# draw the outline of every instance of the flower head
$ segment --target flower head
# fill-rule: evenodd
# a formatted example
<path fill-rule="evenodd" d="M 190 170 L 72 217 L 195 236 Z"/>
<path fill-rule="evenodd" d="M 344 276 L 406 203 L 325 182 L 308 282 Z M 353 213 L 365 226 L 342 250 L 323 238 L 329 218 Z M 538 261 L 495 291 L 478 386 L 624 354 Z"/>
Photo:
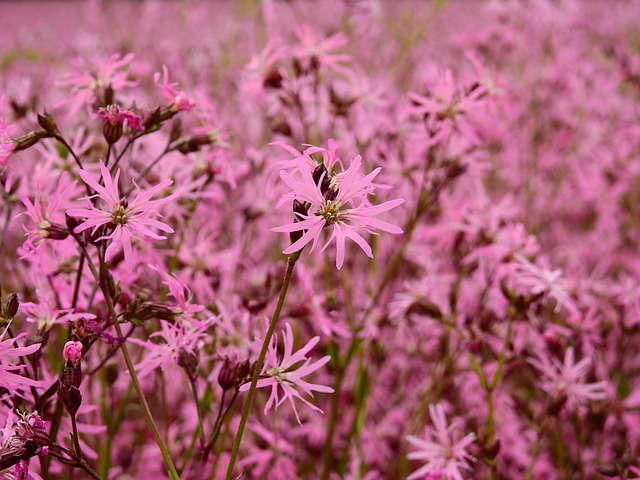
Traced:
<path fill-rule="evenodd" d="M 70 99 L 62 103 L 71 103 L 71 109 L 68 115 L 72 115 L 84 105 L 92 105 L 99 99 L 99 95 L 103 94 L 108 88 L 115 92 L 121 91 L 123 88 L 136 86 L 139 82 L 130 80 L 128 71 L 126 69 L 134 58 L 134 54 L 129 54 L 122 57 L 118 54 L 114 54 L 105 61 L 98 60 L 94 61 L 95 69 L 91 71 L 85 71 L 81 73 L 68 73 L 61 81 L 55 82 L 59 86 L 69 86 L 73 95 Z"/>
<path fill-rule="evenodd" d="M 572 346 L 566 349 L 563 363 L 553 357 L 550 362 L 545 356 L 538 359 L 532 359 L 528 361 L 542 373 L 544 380 L 540 387 L 555 399 L 565 398 L 569 405 L 584 403 L 589 400 L 601 400 L 607 398 L 606 387 L 608 382 L 602 381 L 588 384 L 584 382 L 591 366 L 591 357 L 586 357 L 575 364 L 575 353 Z"/>
<path fill-rule="evenodd" d="M 371 205 L 366 198 L 376 189 L 373 181 L 381 169 L 377 168 L 366 176 L 361 176 L 360 171 L 362 160 L 358 154 L 351 162 L 348 169 L 334 175 L 322 162 L 313 171 L 309 168 L 308 161 L 298 158 L 294 160 L 297 167 L 296 177 L 285 171 L 280 171 L 280 177 L 292 191 L 284 198 L 292 198 L 305 207 L 306 213 L 296 211 L 297 218 L 294 223 L 271 229 L 277 232 L 305 232 L 282 252 L 288 255 L 300 250 L 313 240 L 311 251 L 315 250 L 323 229 L 327 227 L 331 227 L 331 235 L 320 251 L 324 251 L 335 239 L 337 249 L 336 266 L 339 270 L 344 263 L 346 238 L 353 240 L 369 257 L 373 257 L 371 247 L 358 231 L 375 234 L 375 229 L 397 234 L 403 233 L 399 227 L 380 220 L 375 217 L 404 203 L 403 199 L 392 200 L 378 205 Z M 332 159 L 333 165 L 341 163 L 335 153 L 337 146 L 331 142 L 329 151 L 322 151 L 322 155 Z"/>
<path fill-rule="evenodd" d="M 144 127 L 141 123 L 141 117 L 129 110 L 113 104 L 104 108 L 100 108 L 97 113 L 98 117 L 102 119 L 104 123 L 103 132 L 105 139 L 111 144 L 116 142 L 122 136 L 124 126 L 128 127 L 130 131 L 143 131 Z"/>
<path fill-rule="evenodd" d="M 457 431 L 460 423 L 456 420 L 448 426 L 442 404 L 429 405 L 429 411 L 433 424 L 433 428 L 428 430 L 426 440 L 413 436 L 407 436 L 408 442 L 419 449 L 408 454 L 408 459 L 426 461 L 426 464 L 411 474 L 407 479 L 432 478 L 431 475 L 440 475 L 436 477 L 445 480 L 462 480 L 462 474 L 460 470 L 471 470 L 469 462 L 476 460 L 466 450 L 475 441 L 475 436 L 472 432 L 461 438 Z"/>
<path fill-rule="evenodd" d="M 104 187 L 99 183 L 86 170 L 80 170 L 80 175 L 84 182 L 96 191 L 102 203 L 101 208 L 97 208 L 89 200 L 89 209 L 72 209 L 67 213 L 72 216 L 83 217 L 87 219 L 75 228 L 73 232 L 78 233 L 91 228 L 93 234 L 100 226 L 106 226 L 110 231 L 109 235 L 104 235 L 98 240 L 112 240 L 105 253 L 105 260 L 109 260 L 119 246 L 123 247 L 127 268 L 131 270 L 134 256 L 132 244 L 132 239 L 142 240 L 147 237 L 156 240 L 167 238 L 156 233 L 154 229 L 169 233 L 173 232 L 172 228 L 156 219 L 160 214 L 157 209 L 161 206 L 176 198 L 176 193 L 158 200 L 150 200 L 172 184 L 172 180 L 166 180 L 145 191 L 141 191 L 136 184 L 137 196 L 133 201 L 129 202 L 120 198 L 118 184 L 120 169 L 112 179 L 106 166 L 100 161 L 100 167 L 104 181 Z"/>
<path fill-rule="evenodd" d="M 162 89 L 166 101 L 169 102 L 171 110 L 177 112 L 185 111 L 185 113 L 189 111 L 197 104 L 183 92 L 174 90 L 178 83 L 170 83 L 168 77 L 168 68 L 163 65 L 162 83 L 160 80 L 161 74 L 158 72 L 154 74 L 154 81 L 156 85 Z"/>
<path fill-rule="evenodd" d="M 293 354 L 293 334 L 291 326 L 287 323 L 283 333 L 284 353 L 282 358 L 278 359 L 277 336 L 273 337 L 268 351 L 262 373 L 262 377 L 257 384 L 257 388 L 272 387 L 271 394 L 264 408 L 264 414 L 273 406 L 277 409 L 285 400 L 289 400 L 299 423 L 302 424 L 295 406 L 294 398 L 297 398 L 314 410 L 321 412 L 323 411 L 302 397 L 298 389 L 312 397 L 314 392 L 332 393 L 334 389 L 325 386 L 306 382 L 303 378 L 319 369 L 330 360 L 330 356 L 326 356 L 312 364 L 310 359 L 305 355 L 321 340 L 319 336 L 314 337 L 301 349 Z M 241 386 L 240 391 L 247 391 L 250 387 L 250 382 Z M 282 396 L 278 396 L 280 387 L 283 392 Z M 296 367 L 301 362 L 305 363 Z"/>

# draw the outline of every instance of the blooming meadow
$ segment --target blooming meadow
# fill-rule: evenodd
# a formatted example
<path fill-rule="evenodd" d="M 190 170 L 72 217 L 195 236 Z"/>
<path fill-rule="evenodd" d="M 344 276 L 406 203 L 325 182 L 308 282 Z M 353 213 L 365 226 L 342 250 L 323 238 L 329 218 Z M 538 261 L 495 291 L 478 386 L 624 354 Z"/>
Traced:
<path fill-rule="evenodd" d="M 640 32 L 638 2 L 553 0 L 431 1 L 335 0 L 140 1 L 0 2 L 0 479 L 193 479 L 354 480 L 573 479 L 640 478 Z"/>

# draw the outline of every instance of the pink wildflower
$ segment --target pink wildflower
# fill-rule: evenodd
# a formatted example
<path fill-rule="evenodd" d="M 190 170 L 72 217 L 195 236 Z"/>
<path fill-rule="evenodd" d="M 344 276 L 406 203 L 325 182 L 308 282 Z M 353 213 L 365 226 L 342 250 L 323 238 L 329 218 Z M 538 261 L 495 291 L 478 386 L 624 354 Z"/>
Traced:
<path fill-rule="evenodd" d="M 94 234 L 100 226 L 105 225 L 112 229 L 110 235 L 104 235 L 98 240 L 112 240 L 105 253 L 105 260 L 109 260 L 119 246 L 123 247 L 127 268 L 131 269 L 134 255 L 131 240 L 136 239 L 141 240 L 145 237 L 158 240 L 167 238 L 156 233 L 151 229 L 156 229 L 168 233 L 174 233 L 172 228 L 153 217 L 160 216 L 158 208 L 176 198 L 175 194 L 156 200 L 150 199 L 172 184 L 172 180 L 165 180 L 143 193 L 136 184 L 137 197 L 130 203 L 120 198 L 118 186 L 120 171 L 119 169 L 113 179 L 104 164 L 100 161 L 100 166 L 105 186 L 100 185 L 86 170 L 80 170 L 79 174 L 85 183 L 95 190 L 103 204 L 101 209 L 96 208 L 90 201 L 88 209 L 72 209 L 67 213 L 72 216 L 83 217 L 87 220 L 75 228 L 74 232 L 79 233 L 90 228 Z"/>
<path fill-rule="evenodd" d="M 601 400 L 607 398 L 607 381 L 602 381 L 588 384 L 584 382 L 591 366 L 591 357 L 586 357 L 575 364 L 575 355 L 573 347 L 569 347 L 566 351 L 563 363 L 553 357 L 550 362 L 545 356 L 538 359 L 528 359 L 530 363 L 542 373 L 544 380 L 541 384 L 542 389 L 556 399 L 565 397 L 570 405 L 585 403 L 590 400 Z"/>
<path fill-rule="evenodd" d="M 300 221 L 271 229 L 276 232 L 295 232 L 304 231 L 304 235 L 282 252 L 288 255 L 300 250 L 313 240 L 311 251 L 315 250 L 324 227 L 332 227 L 331 235 L 321 251 L 325 250 L 335 238 L 337 247 L 336 266 L 339 270 L 344 263 L 346 238 L 353 240 L 369 257 L 373 258 L 371 247 L 358 231 L 360 229 L 373 234 L 375 229 L 401 235 L 402 229 L 374 217 L 379 214 L 390 210 L 404 203 L 403 199 L 392 200 L 378 205 L 367 204 L 367 196 L 374 191 L 373 181 L 382 168 L 376 169 L 365 177 L 360 176 L 361 157 L 357 155 L 352 161 L 348 169 L 329 178 L 330 173 L 326 169 L 316 182 L 306 163 L 299 162 L 299 180 L 282 170 L 280 176 L 293 192 L 287 196 L 309 205 L 308 214 L 296 213 Z M 331 145 L 328 155 L 335 155 L 335 145 Z"/>
<path fill-rule="evenodd" d="M 96 114 L 103 120 L 104 124 L 103 132 L 106 140 L 110 143 L 115 143 L 122 135 L 124 125 L 131 131 L 143 131 L 144 127 L 141 123 L 141 117 L 133 112 L 117 105 L 110 105 L 105 108 L 100 108 Z"/>
<path fill-rule="evenodd" d="M 9 128 L 7 125 L 7 104 L 6 97 L 3 95 L 0 99 L 0 167 L 6 166 L 12 153 L 15 149 L 15 145 L 9 135 Z"/>
<path fill-rule="evenodd" d="M 315 411 L 323 412 L 301 396 L 298 389 L 312 397 L 314 392 L 332 393 L 334 391 L 331 387 L 305 382 L 302 378 L 314 372 L 329 362 L 331 356 L 326 356 L 311 365 L 311 360 L 306 355 L 320 340 L 319 336 L 312 338 L 304 347 L 293 354 L 293 334 L 290 324 L 287 323 L 283 333 L 284 351 L 282 359 L 278 359 L 277 336 L 273 337 L 267 353 L 265 364 L 263 368 L 262 377 L 257 384 L 257 388 L 268 387 L 272 388 L 270 397 L 265 405 L 264 414 L 273 406 L 277 409 L 285 400 L 289 400 L 300 425 L 302 425 L 295 406 L 294 398 L 298 398 Z M 251 387 L 249 382 L 240 387 L 240 391 L 247 391 Z M 282 396 L 278 396 L 279 386 L 284 391 Z M 304 362 L 300 367 L 294 368 L 299 362 Z"/>
<path fill-rule="evenodd" d="M 41 344 L 35 344 L 23 347 L 17 346 L 18 340 L 26 336 L 26 333 L 22 333 L 13 338 L 3 340 L 9 328 L 8 325 L 0 337 L 0 385 L 13 393 L 18 389 L 29 387 L 40 387 L 42 383 L 12 372 L 20 370 L 25 367 L 12 363 L 11 359 L 29 355 L 39 350 Z"/>
<path fill-rule="evenodd" d="M 426 440 L 413 436 L 407 436 L 407 441 L 420 450 L 408 454 L 409 459 L 426 461 L 427 463 L 409 476 L 407 480 L 423 478 L 432 478 L 433 474 L 444 480 L 463 480 L 461 470 L 471 470 L 469 462 L 476 460 L 466 450 L 475 441 L 475 435 L 470 433 L 461 438 L 456 432 L 459 427 L 459 421 L 455 420 L 448 426 L 442 404 L 429 405 L 429 410 L 434 428 L 427 431 L 427 436 Z"/>
<path fill-rule="evenodd" d="M 162 89 L 165 99 L 170 105 L 170 110 L 177 112 L 183 111 L 188 112 L 197 104 L 183 92 L 174 90 L 178 83 L 169 83 L 168 76 L 168 68 L 163 65 L 163 79 L 161 84 L 160 79 L 160 73 L 158 72 L 154 74 L 154 81 L 156 85 Z"/>
<path fill-rule="evenodd" d="M 105 61 L 94 61 L 94 64 L 97 68 L 93 71 L 87 71 L 80 73 L 69 73 L 60 81 L 56 82 L 56 86 L 69 86 L 74 96 L 62 103 L 71 103 L 71 109 L 68 115 L 72 115 L 84 105 L 91 105 L 98 100 L 98 93 L 109 87 L 116 93 L 126 87 L 132 87 L 138 85 L 137 81 L 128 80 L 128 73 L 125 69 L 131 62 L 135 56 L 132 53 L 122 57 L 118 54 L 114 54 Z"/>

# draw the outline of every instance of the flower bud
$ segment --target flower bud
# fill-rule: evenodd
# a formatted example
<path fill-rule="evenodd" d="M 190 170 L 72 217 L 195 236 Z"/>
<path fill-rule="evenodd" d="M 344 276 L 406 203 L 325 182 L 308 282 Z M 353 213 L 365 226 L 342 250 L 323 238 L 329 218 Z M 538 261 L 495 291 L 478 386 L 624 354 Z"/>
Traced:
<path fill-rule="evenodd" d="M 177 364 L 185 370 L 190 379 L 194 379 L 196 377 L 198 362 L 199 364 L 198 352 L 195 348 L 194 352 L 190 352 L 183 348 L 181 348 L 179 352 Z"/>
<path fill-rule="evenodd" d="M 83 346 L 81 342 L 77 341 L 68 341 L 65 345 L 63 351 L 63 357 L 66 363 L 78 364 L 82 356 L 82 352 Z"/>
<path fill-rule="evenodd" d="M 9 296 L 5 302 L 3 302 L 2 311 L 2 317 L 6 319 L 10 319 L 14 317 L 17 313 L 19 308 L 19 303 L 18 299 L 17 294 L 14 293 Z"/>
<path fill-rule="evenodd" d="M 82 396 L 78 388 L 74 386 L 70 386 L 64 385 L 61 379 L 60 382 L 57 394 L 60 401 L 64 407 L 67 412 L 71 415 L 75 415 L 77 412 L 82 402 Z"/>
<path fill-rule="evenodd" d="M 47 133 L 54 134 L 58 133 L 58 128 L 56 123 L 53 117 L 45 110 L 43 114 L 37 114 L 38 123 Z"/>
<path fill-rule="evenodd" d="M 219 373 L 218 378 L 218 382 L 221 387 L 224 391 L 231 390 L 237 386 L 237 366 L 230 361 L 229 358 L 225 358 L 224 363 Z"/>

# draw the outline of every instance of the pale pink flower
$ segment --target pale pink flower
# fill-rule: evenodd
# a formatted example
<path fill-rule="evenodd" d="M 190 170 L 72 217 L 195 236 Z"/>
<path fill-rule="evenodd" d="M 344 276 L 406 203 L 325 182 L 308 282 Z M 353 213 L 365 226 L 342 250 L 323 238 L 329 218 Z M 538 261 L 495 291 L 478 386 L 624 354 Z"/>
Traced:
<path fill-rule="evenodd" d="M 558 399 L 565 396 L 569 405 L 581 404 L 591 400 L 602 400 L 607 398 L 607 381 L 602 381 L 591 383 L 585 383 L 584 381 L 591 368 L 591 357 L 586 357 L 575 364 L 575 355 L 573 347 L 568 347 L 565 353 L 564 363 L 553 357 L 550 362 L 546 355 L 536 359 L 532 358 L 528 361 L 543 374 L 543 380 L 540 386 L 545 392 Z"/>
<path fill-rule="evenodd" d="M 278 359 L 277 336 L 273 336 L 266 358 L 261 377 L 257 384 L 257 388 L 268 387 L 272 388 L 270 396 L 264 408 L 265 415 L 272 406 L 276 409 L 285 401 L 289 400 L 300 425 L 302 425 L 293 398 L 297 398 L 316 411 L 323 411 L 301 396 L 299 390 L 313 398 L 313 392 L 331 393 L 335 391 L 330 387 L 306 382 L 303 378 L 314 372 L 329 362 L 331 356 L 326 356 L 314 363 L 306 356 L 320 340 L 319 336 L 314 337 L 301 349 L 293 354 L 293 334 L 290 324 L 287 323 L 283 332 L 284 350 L 282 359 Z M 240 387 L 240 391 L 247 391 L 251 387 L 249 382 Z M 279 395 L 279 388 L 282 388 L 282 396 Z M 300 362 L 305 362 L 301 365 L 296 367 Z"/>
<path fill-rule="evenodd" d="M 154 74 L 154 81 L 156 85 L 162 89 L 165 99 L 169 104 L 170 111 L 179 112 L 184 111 L 187 112 L 189 111 L 197 104 L 184 93 L 175 89 L 178 84 L 169 82 L 169 76 L 168 69 L 164 64 L 163 66 L 162 83 L 160 80 L 161 74 L 158 72 Z"/>
<path fill-rule="evenodd" d="M 380 230 L 395 234 L 401 234 L 403 230 L 396 226 L 380 220 L 375 217 L 404 203 L 404 199 L 396 199 L 377 205 L 368 204 L 367 197 L 375 188 L 372 182 L 382 169 L 378 168 L 363 178 L 360 174 L 361 158 L 358 154 L 352 161 L 348 169 L 331 177 L 328 186 L 322 183 L 329 174 L 326 170 L 316 182 L 306 163 L 299 162 L 298 179 L 285 171 L 280 171 L 280 177 L 292 191 L 284 198 L 292 198 L 309 205 L 308 214 L 296 213 L 300 221 L 271 229 L 276 232 L 291 232 L 304 231 L 303 236 L 282 252 L 288 255 L 300 250 L 313 240 L 311 251 L 315 250 L 324 227 L 331 227 L 331 235 L 320 251 L 324 251 L 335 238 L 337 248 L 336 266 L 339 270 L 344 263 L 346 238 L 353 240 L 369 257 L 373 258 L 371 247 L 357 230 L 362 230 L 368 233 L 375 234 L 374 230 Z"/>
<path fill-rule="evenodd" d="M 0 385 L 8 390 L 12 393 L 18 393 L 17 390 L 29 387 L 39 387 L 43 386 L 41 382 L 26 377 L 14 372 L 19 371 L 26 367 L 17 363 L 14 363 L 12 359 L 16 359 L 22 356 L 27 356 L 39 350 L 40 344 L 34 344 L 23 347 L 17 345 L 18 340 L 26 336 L 26 333 L 22 333 L 13 338 L 3 340 L 9 328 L 8 325 L 0 336 Z"/>
<path fill-rule="evenodd" d="M 153 217 L 160 217 L 159 207 L 175 199 L 177 195 L 173 194 L 157 200 L 150 200 L 172 184 L 172 180 L 166 180 L 145 191 L 140 190 L 136 183 L 137 197 L 129 203 L 120 198 L 118 184 L 120 169 L 113 179 L 104 164 L 100 161 L 100 167 L 104 181 L 104 186 L 100 185 L 86 170 L 80 170 L 79 174 L 85 183 L 95 190 L 102 203 L 101 208 L 97 208 L 88 198 L 89 209 L 71 209 L 68 215 L 87 218 L 84 222 L 75 228 L 74 232 L 78 233 L 91 228 L 94 234 L 99 227 L 105 225 L 112 229 L 111 234 L 102 236 L 98 240 L 112 240 L 105 252 L 105 260 L 109 260 L 119 246 L 124 250 L 125 259 L 128 270 L 132 268 L 134 255 L 132 244 L 132 239 L 143 240 L 147 238 L 158 240 L 167 238 L 156 233 L 153 229 L 168 233 L 173 233 L 173 229 L 166 224 Z"/>
<path fill-rule="evenodd" d="M 55 83 L 58 86 L 66 86 L 71 87 L 71 91 L 73 96 L 61 103 L 71 103 L 71 108 L 68 114 L 71 116 L 84 105 L 93 105 L 98 99 L 98 93 L 109 87 L 115 92 L 121 91 L 124 88 L 136 86 L 139 82 L 130 80 L 128 71 L 126 69 L 134 58 L 134 54 L 129 54 L 122 57 L 118 54 L 114 54 L 105 61 L 99 60 L 94 60 L 94 70 L 80 73 L 69 73 L 61 80 Z"/>
<path fill-rule="evenodd" d="M 467 449 L 475 440 L 475 435 L 470 433 L 462 437 L 458 431 L 460 426 L 459 420 L 455 420 L 448 425 L 442 404 L 429 405 L 429 411 L 434 428 L 427 430 L 426 439 L 410 435 L 406 437 L 409 443 L 419 449 L 408 454 L 408 459 L 425 461 L 427 463 L 407 477 L 407 480 L 430 478 L 435 475 L 442 480 L 462 480 L 463 478 L 461 470 L 471 470 L 470 462 L 474 462 L 475 458 L 468 453 Z"/>
<path fill-rule="evenodd" d="M 515 254 L 514 257 L 516 261 L 513 265 L 514 272 L 518 283 L 528 288 L 531 294 L 535 295 L 542 293 L 549 295 L 557 301 L 557 306 L 562 305 L 572 312 L 577 313 L 578 309 L 569 294 L 566 280 L 563 278 L 561 269 L 552 270 L 537 266 L 520 254 Z"/>
<path fill-rule="evenodd" d="M 21 304 L 20 308 L 24 315 L 26 321 L 37 324 L 38 330 L 43 332 L 49 330 L 55 325 L 62 325 L 82 318 L 89 319 L 95 318 L 95 315 L 90 313 L 74 313 L 74 309 L 57 309 L 55 303 L 56 303 L 52 293 L 37 288 L 36 292 L 38 299 L 38 303 L 29 302 L 25 302 Z"/>
<path fill-rule="evenodd" d="M 23 225 L 27 238 L 23 246 L 26 253 L 22 258 L 37 251 L 45 244 L 47 239 L 62 240 L 68 237 L 68 230 L 64 222 L 64 204 L 68 203 L 71 198 L 75 198 L 78 191 L 76 180 L 71 180 L 66 171 L 56 180 L 56 189 L 48 194 L 37 179 L 33 203 L 27 195 L 20 198 L 26 209 L 25 214 L 33 221 L 34 225 L 30 229 Z"/>
<path fill-rule="evenodd" d="M 0 99 L 0 167 L 6 166 L 12 153 L 15 149 L 15 145 L 9 135 L 10 128 L 7 124 L 7 104 L 6 97 L 3 95 Z"/>
<path fill-rule="evenodd" d="M 127 341 L 143 346 L 146 351 L 141 361 L 135 366 L 139 376 L 143 377 L 158 369 L 164 370 L 172 364 L 177 363 L 181 354 L 185 353 L 196 355 L 199 350 L 204 348 L 205 339 L 211 335 L 208 330 L 217 321 L 217 317 L 212 316 L 194 325 L 187 323 L 170 323 L 166 321 L 160 321 L 161 329 L 149 335 L 149 341 L 132 338 Z"/>
<path fill-rule="evenodd" d="M 191 303 L 191 290 L 186 286 L 174 275 L 172 275 L 159 267 L 152 266 L 151 268 L 160 274 L 164 280 L 163 284 L 169 288 L 169 293 L 177 303 L 171 309 L 174 314 L 181 319 L 196 326 L 200 326 L 201 322 L 194 316 L 205 309 L 205 306 L 193 303 Z"/>

